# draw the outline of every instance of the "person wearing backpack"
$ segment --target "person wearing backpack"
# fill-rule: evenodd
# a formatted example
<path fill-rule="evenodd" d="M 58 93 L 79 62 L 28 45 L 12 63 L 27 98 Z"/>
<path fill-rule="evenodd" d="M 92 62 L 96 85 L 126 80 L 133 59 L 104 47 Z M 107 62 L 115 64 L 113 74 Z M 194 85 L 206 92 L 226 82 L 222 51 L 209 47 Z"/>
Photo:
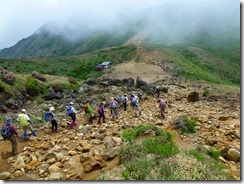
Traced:
<path fill-rule="evenodd" d="M 54 117 L 54 112 L 53 114 L 54 108 L 55 107 L 51 107 L 50 106 L 49 111 L 46 116 L 48 117 L 48 123 L 49 121 L 52 126 L 52 132 L 53 132 L 57 131 L 57 127 L 58 125 L 56 119 Z"/>
<path fill-rule="evenodd" d="M 153 96 L 155 96 L 157 87 L 156 84 L 157 83 L 153 83 L 152 89 L 153 91 Z"/>
<path fill-rule="evenodd" d="M 128 94 L 123 94 L 125 95 L 121 97 L 121 102 L 123 103 L 124 111 L 126 111 L 128 98 L 127 95 Z"/>
<path fill-rule="evenodd" d="M 17 140 L 18 134 L 15 128 L 11 125 L 12 123 L 12 119 L 11 117 L 7 117 L 6 119 L 6 123 L 2 128 L 2 135 L 5 141 L 6 140 L 10 140 L 12 144 L 12 152 L 14 155 L 18 154 L 18 142 Z"/>
<path fill-rule="evenodd" d="M 117 101 L 112 97 L 110 98 L 110 102 L 109 106 L 111 110 L 112 119 L 115 119 L 115 116 L 117 120 L 118 118 L 118 111 L 119 105 Z"/>
<path fill-rule="evenodd" d="M 87 103 L 83 105 L 83 108 L 87 116 L 88 114 L 89 116 L 88 123 L 91 124 L 93 123 L 94 114 L 91 106 L 88 101 Z"/>
<path fill-rule="evenodd" d="M 161 114 L 163 118 L 164 120 L 166 116 L 165 114 L 166 110 L 166 105 L 167 107 L 166 103 L 162 97 L 160 100 L 159 108 L 160 107 Z"/>
<path fill-rule="evenodd" d="M 143 100 L 142 99 L 142 91 L 140 90 L 138 94 L 139 102 L 140 104 Z"/>
<path fill-rule="evenodd" d="M 31 121 L 28 115 L 27 116 L 27 111 L 24 109 L 22 109 L 20 114 L 18 114 L 17 121 L 19 123 L 23 130 L 24 131 L 23 136 L 24 140 L 26 140 L 28 138 L 27 129 L 29 129 L 34 137 L 35 135 L 36 137 L 36 132 L 34 130 L 31 125 Z"/>
<path fill-rule="evenodd" d="M 68 106 L 66 106 L 66 115 L 70 117 L 71 117 L 72 121 L 73 122 L 68 123 L 68 125 L 73 126 L 77 126 L 76 121 L 76 113 L 77 113 L 74 108 L 73 105 L 75 103 L 71 102 L 70 102 Z"/>
<path fill-rule="evenodd" d="M 100 105 L 98 107 L 98 111 L 97 111 L 99 115 L 98 124 L 102 123 L 101 122 L 101 117 L 103 119 L 103 123 L 106 123 L 105 118 L 105 112 L 104 108 L 105 102 L 104 102 L 100 103 Z"/>
<path fill-rule="evenodd" d="M 131 105 L 132 103 L 133 110 L 134 108 L 135 117 L 139 117 L 138 116 L 141 115 L 141 110 L 139 105 L 138 98 L 136 95 L 132 100 Z M 137 113 L 139 110 L 139 115 Z"/>

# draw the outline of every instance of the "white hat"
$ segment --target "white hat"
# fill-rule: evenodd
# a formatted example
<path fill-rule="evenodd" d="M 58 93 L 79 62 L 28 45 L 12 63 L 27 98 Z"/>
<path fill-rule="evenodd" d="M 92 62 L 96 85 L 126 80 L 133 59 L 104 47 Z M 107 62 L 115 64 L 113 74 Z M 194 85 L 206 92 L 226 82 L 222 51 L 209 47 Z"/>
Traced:
<path fill-rule="evenodd" d="M 69 103 L 72 105 L 75 103 L 71 102 Z"/>
<path fill-rule="evenodd" d="M 104 101 L 101 103 L 106 104 L 106 102 Z"/>
<path fill-rule="evenodd" d="M 111 97 L 110 100 L 113 100 L 115 98 Z"/>
<path fill-rule="evenodd" d="M 54 111 L 54 107 L 50 107 L 49 111 Z"/>
<path fill-rule="evenodd" d="M 21 110 L 21 111 L 26 113 L 27 111 L 24 109 Z"/>

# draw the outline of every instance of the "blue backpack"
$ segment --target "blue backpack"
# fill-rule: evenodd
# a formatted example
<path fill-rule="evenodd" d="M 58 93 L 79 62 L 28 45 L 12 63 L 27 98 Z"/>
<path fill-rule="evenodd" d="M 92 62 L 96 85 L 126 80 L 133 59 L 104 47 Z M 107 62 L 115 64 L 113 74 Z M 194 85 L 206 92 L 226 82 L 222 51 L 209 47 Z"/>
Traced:
<path fill-rule="evenodd" d="M 69 116 L 72 112 L 73 114 L 72 107 L 72 106 L 66 106 L 66 115 Z"/>
<path fill-rule="evenodd" d="M 2 128 L 2 129 L 1 133 L 4 140 L 9 139 L 9 138 L 11 135 L 11 134 L 10 130 L 8 126 L 4 125 Z"/>
<path fill-rule="evenodd" d="M 138 106 L 138 104 L 136 98 L 133 98 L 131 103 L 132 103 L 133 108 L 134 107 Z"/>
<path fill-rule="evenodd" d="M 44 116 L 44 118 L 45 122 L 49 122 L 50 120 L 50 116 L 52 116 L 52 113 L 50 112 L 46 112 Z"/>

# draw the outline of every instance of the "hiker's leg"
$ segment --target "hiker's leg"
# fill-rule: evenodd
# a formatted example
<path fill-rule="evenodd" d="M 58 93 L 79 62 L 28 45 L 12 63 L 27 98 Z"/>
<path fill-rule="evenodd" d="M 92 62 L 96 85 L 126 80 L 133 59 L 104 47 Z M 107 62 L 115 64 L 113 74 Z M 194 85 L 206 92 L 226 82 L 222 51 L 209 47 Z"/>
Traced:
<path fill-rule="evenodd" d="M 118 111 L 119 111 L 117 107 L 115 113 L 116 111 L 116 119 L 118 119 Z"/>
<path fill-rule="evenodd" d="M 14 155 L 16 155 L 18 152 L 18 144 L 17 139 L 15 135 L 10 136 L 12 137 L 12 150 Z"/>
<path fill-rule="evenodd" d="M 105 114 L 102 114 L 103 122 L 104 123 L 106 123 L 105 118 Z"/>
<path fill-rule="evenodd" d="M 55 126 L 54 121 L 52 121 L 52 132 L 54 132 L 54 128 Z"/>
<path fill-rule="evenodd" d="M 23 135 L 24 140 L 26 140 L 28 137 L 27 130 L 27 126 L 24 126 L 22 127 L 24 132 Z"/>
<path fill-rule="evenodd" d="M 54 127 L 56 132 L 57 130 L 57 122 L 55 122 L 55 126 Z"/>
<path fill-rule="evenodd" d="M 99 114 L 99 115 L 98 123 L 102 123 L 100 122 L 101 120 L 102 114 Z"/>
<path fill-rule="evenodd" d="M 28 128 L 31 132 L 33 136 L 36 136 L 36 133 L 30 124 L 27 125 Z"/>

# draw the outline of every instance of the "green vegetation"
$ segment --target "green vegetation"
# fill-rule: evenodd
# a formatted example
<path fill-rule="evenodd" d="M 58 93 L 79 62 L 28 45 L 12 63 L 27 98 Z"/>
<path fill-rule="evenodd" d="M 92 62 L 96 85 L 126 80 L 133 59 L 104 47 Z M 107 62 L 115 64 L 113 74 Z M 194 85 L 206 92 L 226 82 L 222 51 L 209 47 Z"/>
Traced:
<path fill-rule="evenodd" d="M 209 95 L 209 90 L 205 89 L 202 94 L 203 97 L 205 97 Z"/>
<path fill-rule="evenodd" d="M 133 59 L 131 58 L 135 55 L 136 49 L 134 46 L 120 46 L 122 47 L 112 48 L 108 50 L 99 50 L 95 52 L 92 52 L 88 54 L 78 56 L 62 57 L 53 57 L 33 59 L 16 59 L 10 60 L 4 59 L 0 59 L 0 65 L 7 70 L 15 73 L 24 74 L 29 74 L 34 71 L 36 71 L 42 74 L 46 74 L 58 76 L 66 76 L 84 80 L 90 77 L 96 78 L 104 73 L 101 71 L 95 71 L 95 67 L 96 65 L 105 61 L 110 61 L 113 65 L 127 61 Z"/>
<path fill-rule="evenodd" d="M 175 71 L 175 74 L 185 77 L 192 80 L 204 80 L 207 82 L 218 84 L 236 85 L 240 85 L 240 39 L 236 38 L 231 33 L 226 33 L 226 35 L 216 35 L 215 37 L 207 36 L 203 36 L 187 38 L 183 41 L 172 44 L 168 44 L 167 40 L 163 42 L 162 40 L 154 40 L 154 42 L 148 39 L 143 42 L 143 45 L 149 50 L 157 50 L 161 52 L 169 58 L 178 67 Z"/>
<path fill-rule="evenodd" d="M 187 116 L 183 115 L 184 116 L 180 116 L 179 119 L 181 119 L 185 124 L 186 125 L 182 128 L 180 128 L 180 133 L 183 134 L 188 134 L 195 133 L 195 128 L 197 121 L 196 119 L 189 119 Z"/>
<path fill-rule="evenodd" d="M 235 180 L 229 173 L 227 173 L 223 164 L 219 163 L 216 159 L 219 152 L 213 151 L 212 149 L 208 152 L 197 150 L 189 150 L 181 151 L 175 144 L 172 139 L 173 135 L 153 125 L 140 125 L 134 129 L 126 130 L 121 135 L 128 141 L 126 145 L 121 148 L 118 155 L 124 167 L 124 169 L 121 174 L 122 180 Z M 102 175 L 99 179 L 107 180 L 105 179 L 107 178 Z"/>

